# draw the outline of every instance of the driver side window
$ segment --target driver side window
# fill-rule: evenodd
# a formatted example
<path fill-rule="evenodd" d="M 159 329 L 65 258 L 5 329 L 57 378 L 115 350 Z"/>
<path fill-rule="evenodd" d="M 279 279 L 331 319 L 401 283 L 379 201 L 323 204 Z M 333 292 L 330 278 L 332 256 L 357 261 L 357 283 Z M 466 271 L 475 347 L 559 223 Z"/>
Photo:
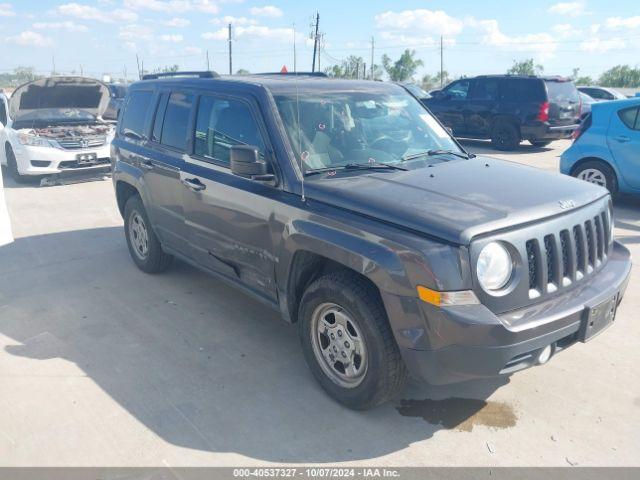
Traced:
<path fill-rule="evenodd" d="M 460 80 L 456 82 L 445 88 L 444 92 L 452 99 L 457 100 L 465 100 L 468 95 L 470 84 L 470 80 Z"/>
<path fill-rule="evenodd" d="M 257 147 L 262 158 L 264 157 L 265 145 L 257 124 L 248 105 L 240 101 L 229 99 L 221 99 L 210 96 L 202 96 L 199 101 L 195 132 L 194 147 L 195 155 L 216 161 L 226 166 L 230 166 L 230 148 L 235 145 L 251 145 Z"/>

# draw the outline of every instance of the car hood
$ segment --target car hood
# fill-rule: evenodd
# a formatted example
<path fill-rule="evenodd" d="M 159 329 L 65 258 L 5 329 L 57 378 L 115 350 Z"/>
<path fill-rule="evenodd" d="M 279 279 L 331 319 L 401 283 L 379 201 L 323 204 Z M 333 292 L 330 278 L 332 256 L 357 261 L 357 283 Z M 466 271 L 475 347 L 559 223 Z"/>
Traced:
<path fill-rule="evenodd" d="M 469 160 L 441 163 L 429 168 L 423 168 L 406 171 L 375 171 L 344 173 L 328 178 L 314 178 L 305 184 L 307 198 L 329 204 L 430 235 L 455 244 L 466 245 L 476 236 L 562 214 L 597 200 L 609 194 L 605 189 L 573 178 L 509 162 L 486 157 L 477 157 Z"/>
<path fill-rule="evenodd" d="M 70 112 L 80 110 L 96 117 L 101 117 L 109 103 L 110 95 L 107 85 L 95 79 L 71 76 L 60 76 L 35 80 L 22 85 L 15 90 L 9 100 L 9 115 L 14 121 L 18 121 L 27 114 L 31 119 L 39 111 L 49 111 L 56 110 Z"/>

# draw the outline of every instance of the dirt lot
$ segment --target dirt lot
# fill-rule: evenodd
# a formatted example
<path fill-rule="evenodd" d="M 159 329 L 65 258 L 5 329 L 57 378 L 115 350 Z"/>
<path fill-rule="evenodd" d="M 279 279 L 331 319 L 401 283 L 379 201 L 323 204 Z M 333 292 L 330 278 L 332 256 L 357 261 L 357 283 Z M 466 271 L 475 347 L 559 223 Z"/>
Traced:
<path fill-rule="evenodd" d="M 385 465 L 638 465 L 640 446 L 640 321 L 640 269 L 634 266 L 627 296 L 612 327 L 588 345 L 579 344 L 556 356 L 548 365 L 524 371 L 508 379 L 467 383 L 445 388 L 430 388 L 412 382 L 396 401 L 365 414 L 349 411 L 330 400 L 314 382 L 303 360 L 295 329 L 244 295 L 179 262 L 164 275 L 148 276 L 137 270 L 129 258 L 110 181 L 44 188 L 18 186 L 6 180 L 6 195 L 17 242 L 0 249 L 0 465 L 241 465 L 274 462 Z M 636 254 L 640 253 L 640 203 L 626 199 L 616 204 L 616 235 Z M 543 150 L 523 145 L 517 153 L 494 155 L 557 172 L 558 156 L 569 143 L 558 142 Z M 467 142 L 467 149 L 493 155 L 483 142 Z"/>

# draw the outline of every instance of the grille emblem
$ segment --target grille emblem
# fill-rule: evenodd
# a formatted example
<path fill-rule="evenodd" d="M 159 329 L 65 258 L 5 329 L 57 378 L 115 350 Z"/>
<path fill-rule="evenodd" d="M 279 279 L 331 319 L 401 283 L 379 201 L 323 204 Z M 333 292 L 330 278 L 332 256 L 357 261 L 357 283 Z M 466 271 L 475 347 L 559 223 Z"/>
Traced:
<path fill-rule="evenodd" d="M 575 202 L 572 200 L 562 200 L 558 202 L 559 206 L 562 210 L 570 209 L 575 207 Z"/>
<path fill-rule="evenodd" d="M 88 141 L 84 139 L 82 139 L 81 141 L 80 139 L 80 144 L 82 148 L 87 148 L 88 146 Z"/>

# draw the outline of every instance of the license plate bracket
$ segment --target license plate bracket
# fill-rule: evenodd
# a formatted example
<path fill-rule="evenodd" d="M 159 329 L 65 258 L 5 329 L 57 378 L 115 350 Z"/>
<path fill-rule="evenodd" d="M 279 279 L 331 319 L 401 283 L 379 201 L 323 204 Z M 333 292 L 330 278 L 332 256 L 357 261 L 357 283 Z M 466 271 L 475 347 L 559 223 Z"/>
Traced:
<path fill-rule="evenodd" d="M 582 342 L 588 341 L 606 329 L 610 324 L 614 322 L 618 303 L 618 293 L 614 296 L 594 306 L 586 308 L 579 335 Z"/>
<path fill-rule="evenodd" d="M 97 153 L 83 153 L 81 154 L 77 154 L 76 157 L 76 162 L 80 165 L 84 165 L 95 164 L 97 161 Z"/>

